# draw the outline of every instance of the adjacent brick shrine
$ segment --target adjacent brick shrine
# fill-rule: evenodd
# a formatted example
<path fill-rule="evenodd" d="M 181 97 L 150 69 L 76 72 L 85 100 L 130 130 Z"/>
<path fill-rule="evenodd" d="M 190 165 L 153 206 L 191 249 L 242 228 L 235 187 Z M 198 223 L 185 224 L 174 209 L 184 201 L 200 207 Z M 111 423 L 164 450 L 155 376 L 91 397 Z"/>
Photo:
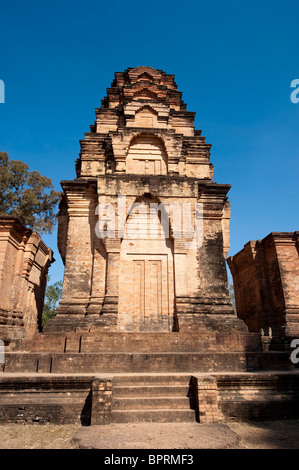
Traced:
<path fill-rule="evenodd" d="M 298 255 L 299 245 L 299 231 L 291 233 L 277 232 L 271 233 L 262 240 L 248 242 L 241 251 L 227 259 L 233 278 L 236 300 L 237 314 L 246 324 L 251 332 L 261 332 L 264 344 L 272 348 L 290 347 L 291 338 L 299 338 L 299 259 Z"/>
<path fill-rule="evenodd" d="M 27 228 L 14 217 L 0 217 L 0 290 L 1 294 L 0 309 L 0 338 L 7 344 L 14 340 L 33 336 L 41 327 L 41 320 L 47 275 L 50 264 L 54 261 L 52 251 L 44 243 L 38 233 Z"/>
<path fill-rule="evenodd" d="M 72 181 L 62 181 L 64 196 L 60 206 L 58 244 L 65 266 L 63 289 L 57 317 L 49 322 L 48 331 L 59 331 L 67 325 L 69 329 L 80 327 L 82 318 L 89 317 L 91 323 L 109 331 L 187 331 L 207 320 L 217 328 L 222 319 L 234 326 L 238 324 L 229 298 L 225 260 L 229 247 L 229 228 L 230 208 L 227 196 L 230 185 L 213 183 L 213 166 L 210 160 L 210 146 L 194 125 L 195 113 L 187 111 L 173 76 L 152 68 L 140 66 L 118 73 L 96 113 L 96 121 L 81 143 L 81 152 L 76 164 L 77 178 Z M 195 243 L 194 227 L 198 217 L 198 207 L 202 212 L 199 231 L 200 243 Z M 139 226 L 139 237 L 133 236 L 129 228 Z M 98 236 L 100 227 L 106 228 L 108 237 Z M 168 227 L 163 223 L 164 211 L 169 219 Z M 153 233 L 149 237 L 148 220 Z M 187 229 L 184 225 L 187 219 L 190 223 Z M 240 329 L 246 330 L 243 324 L 239 322 Z M 123 215 L 121 203 L 125 210 Z"/>

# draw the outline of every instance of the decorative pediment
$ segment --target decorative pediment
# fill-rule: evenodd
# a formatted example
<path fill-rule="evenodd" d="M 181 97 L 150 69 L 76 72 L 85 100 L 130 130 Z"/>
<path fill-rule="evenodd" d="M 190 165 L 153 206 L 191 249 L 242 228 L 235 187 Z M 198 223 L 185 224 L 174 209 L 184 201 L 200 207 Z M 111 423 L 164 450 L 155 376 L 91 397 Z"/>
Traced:
<path fill-rule="evenodd" d="M 167 174 L 167 156 L 164 144 L 163 144 L 162 140 L 153 135 L 140 135 L 133 138 L 128 149 L 127 158 L 126 171 L 127 173 L 142 174 L 153 174 L 151 175 Z"/>
<path fill-rule="evenodd" d="M 134 125 L 137 127 L 147 127 L 152 128 L 157 126 L 157 122 L 158 114 L 154 109 L 149 106 L 145 106 L 136 111 L 135 116 L 135 121 Z"/>
<path fill-rule="evenodd" d="M 154 80 L 152 76 L 146 72 L 142 73 L 142 74 L 138 76 L 137 81 L 152 81 Z"/>
<path fill-rule="evenodd" d="M 146 88 L 143 88 L 143 89 L 136 91 L 133 95 L 134 99 L 142 99 L 153 100 L 157 100 L 158 98 L 157 94 L 153 92 Z"/>

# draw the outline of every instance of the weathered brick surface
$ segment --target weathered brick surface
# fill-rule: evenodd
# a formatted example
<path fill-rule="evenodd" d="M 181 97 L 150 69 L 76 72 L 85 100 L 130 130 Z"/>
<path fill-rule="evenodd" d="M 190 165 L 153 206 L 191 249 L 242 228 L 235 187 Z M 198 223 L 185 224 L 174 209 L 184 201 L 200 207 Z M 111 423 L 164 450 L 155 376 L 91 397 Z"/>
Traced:
<path fill-rule="evenodd" d="M 281 374 L 273 372 L 272 374 L 266 373 L 251 374 L 215 375 L 217 379 L 218 397 L 219 415 L 220 419 L 229 419 L 237 421 L 252 420 L 264 420 L 283 419 L 287 418 L 291 419 L 298 418 L 299 414 L 299 410 L 297 405 L 299 396 L 299 374 L 287 373 Z"/>
<path fill-rule="evenodd" d="M 91 419 L 91 386 L 93 378 L 89 376 L 60 376 L 56 377 L 47 375 L 31 376 L 17 375 L 13 377 L 0 376 L 0 423 L 16 422 L 17 423 L 34 423 L 45 424 L 50 422 L 59 424 L 76 423 L 84 425 L 90 425 Z"/>
<path fill-rule="evenodd" d="M 209 424 L 215 422 L 219 422 L 220 419 L 218 405 L 218 396 L 217 381 L 216 377 L 208 375 L 206 376 L 202 375 L 200 376 L 193 376 L 192 379 L 194 390 L 195 390 L 199 422 L 205 424 Z"/>
<path fill-rule="evenodd" d="M 107 425 L 111 423 L 111 416 L 112 394 L 112 380 L 100 377 L 96 377 L 92 383 L 92 402 L 91 425 Z"/>

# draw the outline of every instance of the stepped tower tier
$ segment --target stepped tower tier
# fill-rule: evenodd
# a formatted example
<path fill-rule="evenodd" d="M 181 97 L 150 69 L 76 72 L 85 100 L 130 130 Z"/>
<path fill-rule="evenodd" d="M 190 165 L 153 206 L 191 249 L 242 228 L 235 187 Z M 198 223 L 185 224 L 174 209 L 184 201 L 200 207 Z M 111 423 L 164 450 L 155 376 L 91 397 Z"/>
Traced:
<path fill-rule="evenodd" d="M 172 75 L 149 67 L 140 66 L 117 73 L 100 107 L 95 110 L 96 120 L 81 142 L 81 150 L 76 165 L 77 178 L 72 181 L 62 181 L 63 194 L 59 214 L 58 246 L 65 265 L 63 291 L 56 317 L 48 323 L 48 330 L 102 328 L 108 331 L 138 332 L 161 331 L 190 331 L 204 322 L 217 329 L 238 324 L 241 329 L 246 327 L 235 316 L 229 297 L 225 259 L 229 249 L 229 227 L 230 209 L 227 195 L 230 185 L 213 183 L 213 166 L 209 159 L 211 146 L 194 126 L 195 113 L 188 111 Z"/>

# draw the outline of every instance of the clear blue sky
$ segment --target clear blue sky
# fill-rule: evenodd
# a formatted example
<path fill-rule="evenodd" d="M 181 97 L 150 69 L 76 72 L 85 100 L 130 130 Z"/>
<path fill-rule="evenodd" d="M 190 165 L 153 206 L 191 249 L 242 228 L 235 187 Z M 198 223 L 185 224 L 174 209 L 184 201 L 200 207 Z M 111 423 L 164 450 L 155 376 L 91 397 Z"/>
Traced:
<path fill-rule="evenodd" d="M 212 143 L 211 160 L 215 166 L 215 182 L 232 184 L 229 195 L 231 203 L 231 254 L 235 254 L 247 241 L 262 238 L 272 231 L 293 231 L 299 229 L 298 212 L 299 105 L 290 101 L 290 82 L 299 77 L 299 0 L 210 0 L 200 1 L 154 0 L 150 2 L 134 1 L 32 1 L 2 2 L 0 14 L 0 77 L 5 83 L 5 104 L 0 104 L 0 150 L 8 152 L 11 159 L 24 160 L 31 168 L 52 179 L 56 189 L 60 190 L 60 180 L 75 179 L 74 164 L 79 152 L 79 142 L 95 119 L 94 108 L 98 107 L 113 79 L 115 72 L 139 65 L 149 65 L 175 75 L 177 84 L 189 111 L 196 111 L 196 128 L 202 129 L 208 143 Z M 53 282 L 63 277 L 63 268 L 56 245 L 56 231 L 52 235 L 43 238 L 54 251 L 57 260 L 50 271 Z"/>

